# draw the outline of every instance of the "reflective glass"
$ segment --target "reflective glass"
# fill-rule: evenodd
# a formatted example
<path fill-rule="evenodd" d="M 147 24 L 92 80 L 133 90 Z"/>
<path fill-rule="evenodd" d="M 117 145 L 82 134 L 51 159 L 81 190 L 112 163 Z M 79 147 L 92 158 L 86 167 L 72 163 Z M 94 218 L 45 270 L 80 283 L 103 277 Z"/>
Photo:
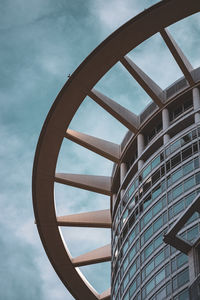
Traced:
<path fill-rule="evenodd" d="M 143 178 L 145 178 L 151 171 L 151 165 L 150 164 L 144 169 L 143 174 Z"/>
<path fill-rule="evenodd" d="M 182 192 L 182 185 L 180 185 L 176 187 L 172 190 L 173 199 L 179 196 Z"/>
<path fill-rule="evenodd" d="M 154 279 L 150 281 L 146 286 L 146 293 L 149 294 L 147 293 L 151 292 L 151 290 L 155 287 L 155 283 Z"/>
<path fill-rule="evenodd" d="M 145 215 L 143 219 L 144 223 L 145 226 L 151 219 L 152 217 L 152 210 L 151 210 L 146 214 Z"/>
<path fill-rule="evenodd" d="M 188 262 L 188 256 L 184 254 L 180 254 L 182 255 L 178 255 L 177 258 L 177 268 L 179 268 L 184 264 Z"/>
<path fill-rule="evenodd" d="M 145 248 L 144 252 L 145 260 L 150 254 L 151 256 L 151 254 L 153 251 L 154 250 L 153 243 L 150 244 L 150 245 Z"/>
<path fill-rule="evenodd" d="M 160 254 L 156 256 L 155 261 L 155 266 L 157 266 L 163 261 L 165 257 L 164 256 L 164 251 L 162 251 L 159 253 Z"/>
<path fill-rule="evenodd" d="M 144 240 L 147 241 L 153 234 L 153 227 L 151 226 L 145 231 L 144 236 Z"/>
<path fill-rule="evenodd" d="M 162 215 L 158 220 L 157 219 L 153 225 L 154 232 L 155 232 L 161 228 L 163 224 L 163 222 Z"/>
<path fill-rule="evenodd" d="M 152 162 L 152 169 L 154 169 L 160 162 L 160 155 L 158 155 Z"/>
<path fill-rule="evenodd" d="M 192 177 L 185 181 L 184 184 L 184 191 L 188 190 L 189 189 L 195 185 L 195 179 L 193 175 Z"/>
<path fill-rule="evenodd" d="M 151 263 L 147 265 L 146 270 L 146 276 L 148 276 L 150 272 L 154 269 L 154 261 L 151 262 Z"/>
<path fill-rule="evenodd" d="M 157 188 L 153 190 L 152 195 L 152 199 L 155 199 L 159 194 L 160 196 L 161 190 L 161 186 L 160 185 L 156 187 Z"/>
<path fill-rule="evenodd" d="M 163 268 L 156 276 L 155 278 L 156 282 L 156 284 L 159 284 L 165 277 L 165 268 Z"/>
<path fill-rule="evenodd" d="M 153 215 L 156 215 L 162 208 L 162 198 L 153 208 Z"/>
<path fill-rule="evenodd" d="M 190 161 L 190 162 L 183 166 L 183 171 L 184 175 L 185 175 L 189 173 L 193 170 L 193 161 Z"/>
<path fill-rule="evenodd" d="M 176 181 L 182 177 L 183 173 L 182 168 L 180 168 L 175 172 L 173 173 L 171 177 L 172 183 L 176 182 Z"/>
<path fill-rule="evenodd" d="M 130 269 L 130 277 L 133 277 L 136 271 L 136 263 L 134 263 Z"/>
<path fill-rule="evenodd" d="M 178 214 L 180 212 L 184 209 L 184 200 L 179 201 L 175 206 L 174 204 L 174 215 Z"/>

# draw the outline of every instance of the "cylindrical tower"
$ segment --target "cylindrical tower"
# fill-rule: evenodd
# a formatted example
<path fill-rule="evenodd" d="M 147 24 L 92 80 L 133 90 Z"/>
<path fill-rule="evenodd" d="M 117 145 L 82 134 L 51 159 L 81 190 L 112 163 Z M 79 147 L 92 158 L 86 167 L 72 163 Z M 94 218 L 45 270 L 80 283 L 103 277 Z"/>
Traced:
<path fill-rule="evenodd" d="M 189 91 L 184 92 L 170 101 L 166 100 L 166 106 L 158 113 L 153 115 L 148 106 L 140 116 L 141 123 L 138 130 L 138 135 L 133 135 L 132 140 L 123 145 L 124 159 L 129 167 L 123 182 L 119 187 L 113 211 L 112 234 L 112 299 L 158 299 L 189 299 L 189 284 L 188 255 L 167 244 L 163 240 L 164 235 L 177 219 L 192 202 L 200 191 L 200 166 L 199 162 L 200 124 L 195 120 L 200 108 L 194 105 L 199 102 L 199 89 L 197 87 Z M 195 212 L 180 232 L 180 236 L 191 243 L 196 239 L 200 231 L 199 213 Z M 165 91 L 166 96 L 176 90 L 180 83 L 180 79 Z M 132 164 L 132 152 L 138 147 L 138 156 Z M 145 141 L 145 146 L 141 142 L 141 138 Z M 166 141 L 166 136 L 171 138 Z M 120 190 L 124 191 L 122 196 Z M 141 168 L 141 161 L 144 162 Z"/>

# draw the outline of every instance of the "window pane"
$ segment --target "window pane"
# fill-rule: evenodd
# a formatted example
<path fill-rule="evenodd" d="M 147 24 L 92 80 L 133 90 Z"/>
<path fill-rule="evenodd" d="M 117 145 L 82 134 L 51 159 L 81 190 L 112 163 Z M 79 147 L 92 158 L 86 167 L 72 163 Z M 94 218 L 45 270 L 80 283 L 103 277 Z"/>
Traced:
<path fill-rule="evenodd" d="M 153 208 L 153 215 L 156 215 L 162 208 L 162 198 Z"/>
<path fill-rule="evenodd" d="M 182 192 L 182 184 L 176 187 L 172 190 L 173 199 L 174 199 L 179 196 Z"/>
<path fill-rule="evenodd" d="M 149 294 L 147 293 L 151 292 L 151 290 L 155 287 L 155 283 L 154 279 L 150 281 L 146 286 L 146 293 Z"/>
<path fill-rule="evenodd" d="M 133 277 L 134 273 L 135 275 L 136 269 L 136 263 L 134 263 L 132 267 L 130 269 L 130 277 Z"/>
<path fill-rule="evenodd" d="M 161 228 L 163 224 L 163 221 L 162 216 L 156 221 L 155 222 L 153 225 L 154 232 L 155 232 Z"/>
<path fill-rule="evenodd" d="M 171 147 L 171 152 L 173 152 L 178 148 L 181 146 L 180 140 L 178 140 L 172 144 Z"/>
<path fill-rule="evenodd" d="M 150 254 L 151 256 L 152 251 L 153 253 L 154 248 L 153 247 L 153 243 L 150 244 L 150 245 L 145 248 L 144 252 L 145 260 Z"/>
<path fill-rule="evenodd" d="M 160 162 L 160 155 L 158 155 L 152 162 L 152 169 L 156 167 Z"/>
<path fill-rule="evenodd" d="M 145 225 L 151 220 L 152 216 L 152 210 L 151 210 L 144 216 L 143 221 L 144 219 L 144 225 Z"/>
<path fill-rule="evenodd" d="M 179 255 L 177 257 L 177 267 L 179 268 L 183 265 L 188 262 L 188 258 L 187 255 L 183 254 Z"/>
<path fill-rule="evenodd" d="M 184 184 L 184 191 L 188 190 L 189 189 L 195 185 L 195 179 L 193 175 L 192 177 L 185 181 Z"/>
<path fill-rule="evenodd" d="M 132 195 L 135 189 L 135 187 L 134 183 L 133 183 L 130 188 L 128 193 L 130 198 L 131 194 Z"/>
<path fill-rule="evenodd" d="M 193 161 L 190 161 L 190 162 L 183 166 L 183 171 L 184 175 L 185 175 L 189 173 L 193 170 Z"/>
<path fill-rule="evenodd" d="M 148 266 L 147 264 L 146 271 L 146 276 L 148 276 L 150 272 L 154 269 L 154 261 L 152 261 Z"/>
<path fill-rule="evenodd" d="M 189 273 L 187 268 L 186 270 L 177 275 L 177 281 L 178 287 L 182 286 L 183 285 L 189 281 Z"/>
<path fill-rule="evenodd" d="M 155 199 L 159 194 L 160 196 L 161 190 L 161 186 L 160 185 L 158 186 L 153 190 L 152 195 L 152 199 Z"/>
<path fill-rule="evenodd" d="M 159 235 L 158 238 L 155 239 L 154 245 L 155 249 L 160 246 L 163 242 L 163 236 L 161 235 Z"/>
<path fill-rule="evenodd" d="M 178 202 L 174 207 L 174 213 L 175 215 L 182 211 L 184 208 L 184 201 L 182 200 Z"/>
<path fill-rule="evenodd" d="M 143 174 L 143 178 L 144 178 L 150 173 L 151 169 L 151 165 L 150 164 L 144 169 Z"/>
<path fill-rule="evenodd" d="M 151 225 L 146 231 L 145 230 L 144 237 L 145 241 L 147 241 L 153 234 L 153 229 Z"/>
<path fill-rule="evenodd" d="M 163 267 L 163 270 L 158 273 L 155 278 L 156 280 L 156 284 L 160 283 L 165 277 L 165 270 Z"/>
<path fill-rule="evenodd" d="M 155 261 L 155 266 L 158 266 L 164 259 L 164 251 L 163 251 L 161 252 L 160 253 L 160 254 L 156 256 Z"/>
<path fill-rule="evenodd" d="M 183 174 L 182 169 L 181 167 L 180 169 L 179 169 L 175 172 L 173 173 L 171 177 L 172 183 L 176 182 L 177 180 L 181 178 Z"/>
<path fill-rule="evenodd" d="M 131 284 L 130 289 L 130 296 L 132 296 L 136 289 L 136 281 L 135 281 Z"/>

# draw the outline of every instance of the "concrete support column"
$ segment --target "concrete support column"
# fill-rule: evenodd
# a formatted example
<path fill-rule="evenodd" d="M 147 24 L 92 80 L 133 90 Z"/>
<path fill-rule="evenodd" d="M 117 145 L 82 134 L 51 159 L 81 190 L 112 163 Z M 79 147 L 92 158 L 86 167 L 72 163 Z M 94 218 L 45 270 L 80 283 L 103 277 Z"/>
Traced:
<path fill-rule="evenodd" d="M 124 163 L 121 163 L 120 168 L 120 185 L 122 185 L 122 184 L 127 172 L 127 167 L 126 163 L 122 162 Z M 121 198 L 122 198 L 124 194 L 124 190 L 122 188 L 121 193 Z"/>
<path fill-rule="evenodd" d="M 126 163 L 122 162 L 124 163 L 121 163 L 120 168 L 120 183 L 121 185 L 126 175 L 127 171 L 127 167 Z"/>
<path fill-rule="evenodd" d="M 139 134 L 137 137 L 137 145 L 138 157 L 141 155 L 144 149 L 144 138 L 143 134 Z M 138 163 L 138 169 L 139 171 L 142 167 L 144 163 L 143 160 L 139 160 Z"/>
<path fill-rule="evenodd" d="M 168 109 L 164 108 L 162 111 L 162 115 L 163 131 L 164 131 L 168 128 L 170 123 L 169 118 L 169 113 Z M 164 134 L 163 139 L 163 143 L 166 144 L 170 139 L 170 138 L 169 134 Z"/>
<path fill-rule="evenodd" d="M 116 194 L 113 194 L 112 197 L 112 210 L 113 212 L 114 208 L 116 200 Z"/>
<path fill-rule="evenodd" d="M 189 251 L 188 256 L 189 268 L 189 272 L 190 282 L 193 282 L 196 278 L 199 273 L 200 269 L 199 271 L 199 263 L 198 250 L 194 247 Z"/>
<path fill-rule="evenodd" d="M 199 90 L 198 88 L 194 88 L 192 92 L 193 92 L 193 105 L 195 111 L 197 109 L 200 108 L 200 95 Z M 200 113 L 195 113 L 195 123 L 196 123 L 200 122 Z"/>

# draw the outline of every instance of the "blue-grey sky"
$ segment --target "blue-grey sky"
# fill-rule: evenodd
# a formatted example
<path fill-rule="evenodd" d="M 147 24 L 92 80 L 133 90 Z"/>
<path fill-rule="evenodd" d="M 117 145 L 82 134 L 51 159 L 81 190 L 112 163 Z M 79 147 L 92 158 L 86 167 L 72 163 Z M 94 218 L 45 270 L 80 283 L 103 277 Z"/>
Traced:
<path fill-rule="evenodd" d="M 75 0 L 0 0 L 0 57 L 1 61 L 0 86 L 0 140 L 1 178 L 0 187 L 1 229 L 0 238 L 0 299 L 9 300 L 54 300 L 73 299 L 60 281 L 50 264 L 42 247 L 34 222 L 31 192 L 31 178 L 33 159 L 38 137 L 45 118 L 57 94 L 67 79 L 67 75 L 73 72 L 87 55 L 104 39 L 127 20 L 158 1 L 144 0 Z M 163 89 L 179 77 L 181 73 L 159 35 L 155 35 L 152 39 L 145 42 L 130 53 L 130 57 L 151 76 Z M 150 100 L 147 96 L 121 65 L 117 64 L 101 79 L 96 88 L 136 113 L 140 112 Z M 88 97 L 83 103 L 72 121 L 71 128 L 119 143 L 127 130 Z M 110 162 L 69 141 L 64 140 L 58 162 L 57 170 L 63 172 L 110 175 L 112 167 Z M 55 196 L 58 215 L 108 208 L 110 203 L 108 197 L 56 184 L 55 189 Z M 171 32 L 195 67 L 200 65 L 199 53 L 200 45 L 199 39 L 200 27 L 199 15 L 195 15 L 170 27 Z M 62 232 L 71 253 L 75 256 L 108 243 L 110 238 L 109 230 L 93 229 L 79 229 L 63 228 Z M 83 267 L 80 269 L 99 292 L 109 287 L 109 262 L 88 267 Z M 151 49 L 150 55 L 146 49 Z M 96 113 L 90 115 L 91 111 Z"/>

